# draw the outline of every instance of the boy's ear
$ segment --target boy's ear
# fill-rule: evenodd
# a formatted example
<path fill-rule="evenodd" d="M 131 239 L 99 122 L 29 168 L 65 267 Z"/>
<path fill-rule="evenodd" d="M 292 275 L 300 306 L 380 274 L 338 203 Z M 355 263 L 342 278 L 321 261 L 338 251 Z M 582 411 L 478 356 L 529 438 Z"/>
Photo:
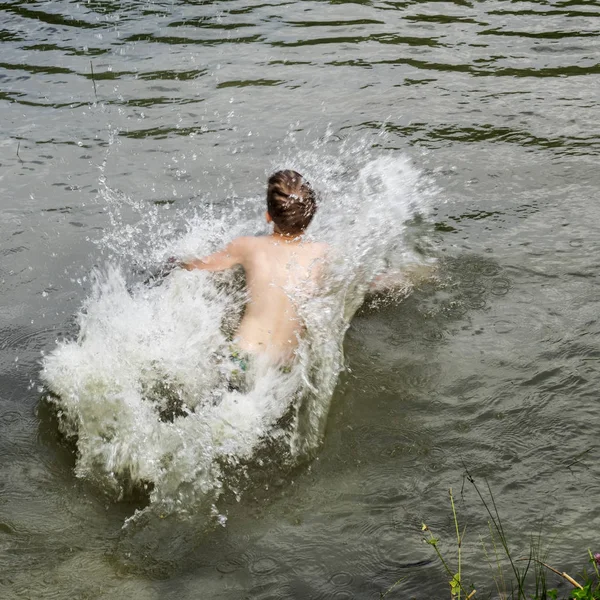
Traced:
<path fill-rule="evenodd" d="M 266 211 L 265 215 L 267 223 L 271 223 L 272 222 L 272 218 L 268 211 Z"/>

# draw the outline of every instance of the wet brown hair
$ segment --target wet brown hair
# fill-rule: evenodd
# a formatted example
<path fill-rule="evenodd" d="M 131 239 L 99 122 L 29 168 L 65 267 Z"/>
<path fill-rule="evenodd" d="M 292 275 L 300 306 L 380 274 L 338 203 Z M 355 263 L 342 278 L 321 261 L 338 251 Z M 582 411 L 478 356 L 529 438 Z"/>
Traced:
<path fill-rule="evenodd" d="M 283 170 L 272 174 L 268 181 L 267 194 L 267 208 L 270 216 L 280 232 L 285 235 L 299 235 L 304 232 L 310 223 L 316 211 L 316 196 L 311 186 L 300 173 L 292 170 Z"/>

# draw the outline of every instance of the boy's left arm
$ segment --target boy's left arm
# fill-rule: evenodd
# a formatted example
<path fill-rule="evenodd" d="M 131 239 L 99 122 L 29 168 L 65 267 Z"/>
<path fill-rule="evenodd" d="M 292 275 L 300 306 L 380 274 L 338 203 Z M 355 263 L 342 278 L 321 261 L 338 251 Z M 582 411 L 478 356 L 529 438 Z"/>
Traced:
<path fill-rule="evenodd" d="M 413 285 L 421 283 L 434 277 L 436 272 L 437 263 L 422 264 L 416 263 L 414 264 L 405 266 L 402 270 L 398 269 L 391 270 L 380 274 L 373 279 L 369 286 L 368 293 L 383 293 L 410 287 Z"/>
<path fill-rule="evenodd" d="M 238 238 L 230 243 L 225 249 L 200 259 L 191 260 L 182 262 L 180 266 L 185 269 L 190 271 L 196 269 L 211 271 L 219 271 L 228 269 L 243 263 L 247 245 L 244 238 Z"/>

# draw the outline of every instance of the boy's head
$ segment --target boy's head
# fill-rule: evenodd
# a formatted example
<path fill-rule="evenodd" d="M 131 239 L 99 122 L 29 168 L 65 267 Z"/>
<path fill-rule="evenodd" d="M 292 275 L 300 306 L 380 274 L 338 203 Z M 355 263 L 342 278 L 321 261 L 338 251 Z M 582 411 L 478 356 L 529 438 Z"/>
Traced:
<path fill-rule="evenodd" d="M 316 201 L 315 194 L 311 186 L 298 172 L 291 170 L 283 170 L 275 173 L 268 179 L 267 198 L 267 212 L 279 232 L 285 235 L 296 236 L 302 234 L 310 223 L 316 211 Z"/>

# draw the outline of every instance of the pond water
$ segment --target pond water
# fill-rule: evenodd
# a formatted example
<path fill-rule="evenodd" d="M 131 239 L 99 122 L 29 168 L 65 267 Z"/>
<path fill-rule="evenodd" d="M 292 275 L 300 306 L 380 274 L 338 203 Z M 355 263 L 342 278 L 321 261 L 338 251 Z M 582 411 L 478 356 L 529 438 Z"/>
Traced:
<path fill-rule="evenodd" d="M 497 593 L 481 543 L 490 544 L 486 512 L 466 472 L 486 495 L 488 482 L 515 556 L 524 556 L 538 535 L 550 563 L 573 574 L 583 566 L 600 533 L 598 439 L 600 208 L 598 203 L 600 132 L 600 10 L 595 2 L 344 1 L 264 2 L 74 2 L 5 2 L 0 8 L 0 108 L 5 135 L 0 143 L 0 288 L 0 589 L 2 598 L 271 599 L 376 599 L 401 578 L 387 598 L 447 598 L 448 578 L 423 538 L 421 523 L 427 523 L 454 565 L 457 547 L 448 490 L 452 487 L 460 523 L 467 526 L 463 548 L 465 581 L 483 592 Z M 332 362 L 316 405 L 319 423 L 307 451 L 282 464 L 251 454 L 257 442 L 240 429 L 247 477 L 243 485 L 229 485 L 226 474 L 210 479 L 210 488 L 224 491 L 205 515 L 191 505 L 143 512 L 148 500 L 142 490 L 119 497 L 94 470 L 98 446 L 79 447 L 60 433 L 55 404 L 47 399 L 42 370 L 83 324 L 107 344 L 97 353 L 98 365 L 120 385 L 133 355 L 164 362 L 191 356 L 173 328 L 195 309 L 179 299 L 168 305 L 171 346 L 139 336 L 162 318 L 160 308 L 171 288 L 143 283 L 168 252 L 203 250 L 239 232 L 260 232 L 265 182 L 271 170 L 289 165 L 302 171 L 323 194 L 319 235 L 335 240 L 360 272 L 380 259 L 431 266 L 433 275 L 416 283 L 406 297 L 352 298 L 341 373 Z M 63 360 L 77 386 L 94 370 L 94 359 L 74 354 Z M 104 422 L 102 392 L 90 412 L 74 412 L 84 430 L 90 414 Z M 209 447 L 191 432 L 178 441 L 200 454 Z M 119 331 L 129 350 L 117 356 L 110 342 Z M 89 320 L 100 298 L 111 300 L 94 323 Z M 172 501 L 180 500 L 185 474 L 179 476 Z M 119 432 L 142 446 L 134 427 Z M 346 324 L 323 330 L 339 339 Z M 211 316 L 214 305 L 202 304 L 197 312 Z M 110 273 L 95 285 L 92 270 Z M 102 453 L 117 447 L 105 436 Z"/>

